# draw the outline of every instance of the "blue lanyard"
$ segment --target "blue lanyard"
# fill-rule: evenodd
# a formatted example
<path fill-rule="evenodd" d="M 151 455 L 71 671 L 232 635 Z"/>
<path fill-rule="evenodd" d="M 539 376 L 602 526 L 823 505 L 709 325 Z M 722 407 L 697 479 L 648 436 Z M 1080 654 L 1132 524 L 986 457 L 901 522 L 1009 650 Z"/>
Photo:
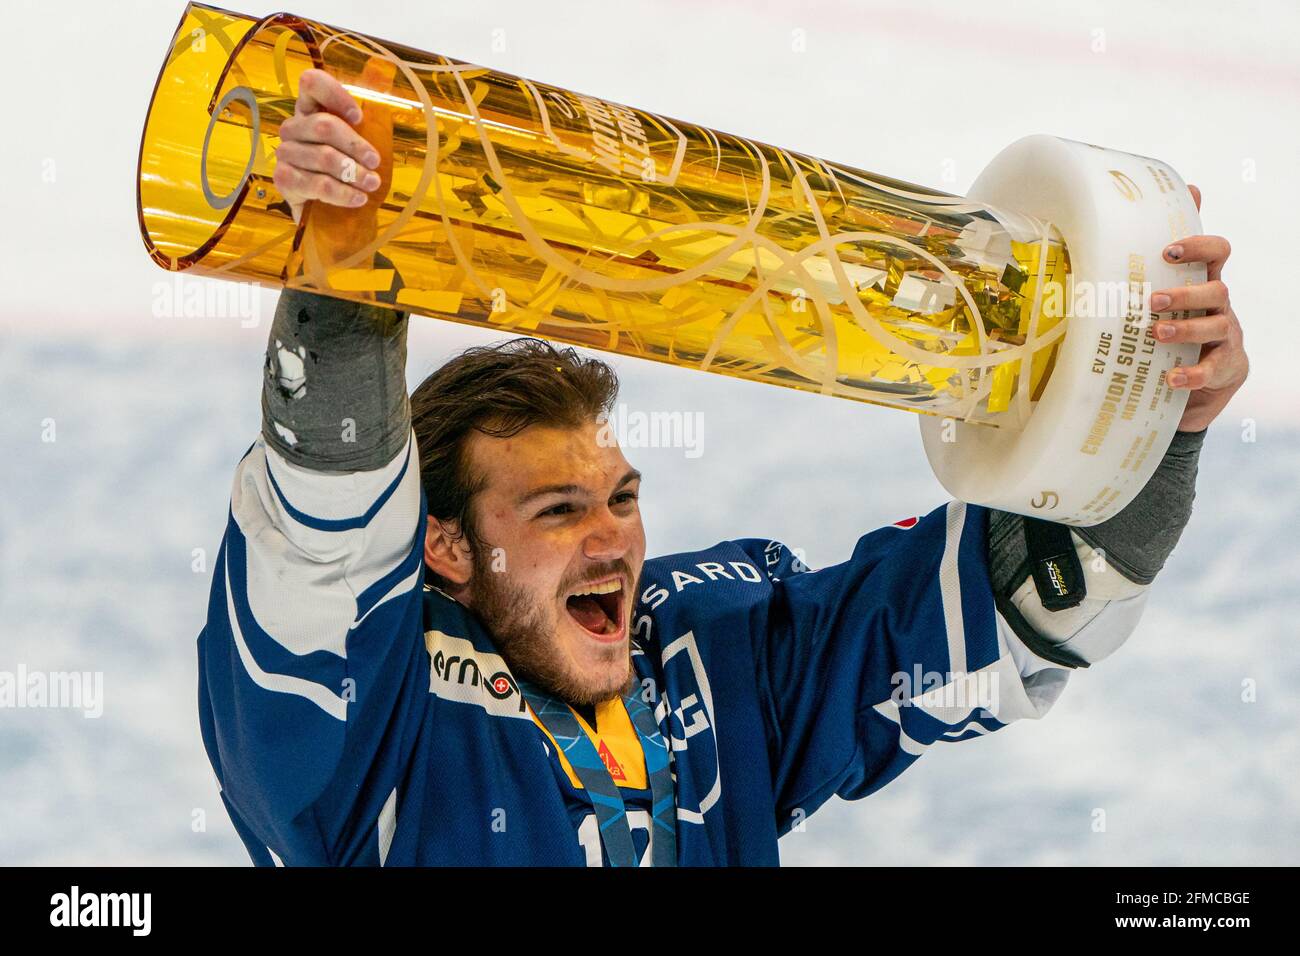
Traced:
<path fill-rule="evenodd" d="M 593 804 L 601 841 L 612 866 L 636 866 L 638 862 L 623 800 L 618 788 L 592 742 L 569 707 L 528 682 L 520 680 L 518 684 L 530 706 L 570 763 Z M 651 790 L 652 812 L 652 865 L 656 867 L 676 866 L 676 810 L 667 743 L 662 737 L 650 709 L 636 694 L 635 688 L 623 697 L 624 705 L 640 740 Z"/>

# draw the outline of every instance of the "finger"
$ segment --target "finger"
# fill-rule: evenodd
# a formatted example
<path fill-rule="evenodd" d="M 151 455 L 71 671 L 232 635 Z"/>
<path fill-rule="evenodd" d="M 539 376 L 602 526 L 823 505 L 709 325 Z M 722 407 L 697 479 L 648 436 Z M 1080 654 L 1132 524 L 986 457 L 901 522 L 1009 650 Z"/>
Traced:
<path fill-rule="evenodd" d="M 1167 382 L 1171 387 L 1193 390 L 1224 387 L 1231 381 L 1234 364 L 1233 352 L 1227 346 L 1211 345 L 1203 349 L 1199 361 L 1195 364 L 1187 366 L 1178 366 L 1167 374 Z"/>
<path fill-rule="evenodd" d="M 1202 195 L 1199 187 L 1189 184 L 1188 188 L 1194 200 L 1198 212 L 1200 211 L 1202 202 Z"/>
<path fill-rule="evenodd" d="M 295 114 L 309 115 L 323 111 L 329 112 L 344 118 L 349 122 L 354 124 L 360 122 L 363 110 L 337 79 L 322 70 L 310 69 L 303 72 L 299 79 L 299 90 L 295 108 Z"/>
<path fill-rule="evenodd" d="M 1223 341 L 1229 338 L 1231 331 L 1231 321 L 1225 313 L 1216 313 L 1202 317 L 1180 319 L 1175 321 L 1163 320 L 1156 323 L 1155 332 L 1157 339 L 1166 343 L 1185 343 L 1208 344 Z"/>
<path fill-rule="evenodd" d="M 282 141 L 293 141 L 329 145 L 372 170 L 379 166 L 379 155 L 372 145 L 339 117 L 329 113 L 319 112 L 309 115 L 292 117 L 281 124 L 280 133 Z"/>
<path fill-rule="evenodd" d="M 347 184 L 353 184 L 367 192 L 372 191 L 380 185 L 380 177 L 376 172 L 360 171 L 355 160 L 331 146 L 293 141 L 281 143 L 276 152 L 276 162 L 296 167 L 302 170 L 325 173 Z"/>
<path fill-rule="evenodd" d="M 1213 371 L 1209 366 L 1213 363 L 1207 358 L 1206 360 L 1191 366 L 1179 366 L 1167 374 L 1167 383 L 1174 388 L 1186 389 L 1190 391 L 1204 388 Z"/>
<path fill-rule="evenodd" d="M 297 196 L 304 200 L 313 199 L 337 206 L 356 207 L 364 204 L 368 198 L 365 192 L 344 183 L 330 175 L 301 169 L 289 164 L 277 165 L 272 179 L 282 194 Z"/>
<path fill-rule="evenodd" d="M 1152 294 L 1150 303 L 1152 311 L 1157 313 L 1190 311 L 1197 310 L 1218 311 L 1226 308 L 1229 296 L 1227 285 L 1219 279 L 1182 287 L 1175 287 L 1158 291 Z"/>
<path fill-rule="evenodd" d="M 1163 254 L 1168 261 L 1181 263 L 1198 261 L 1206 262 L 1210 279 L 1219 279 L 1223 265 L 1231 253 L 1231 247 L 1227 239 L 1221 236 L 1198 235 L 1184 238 L 1166 247 Z"/>

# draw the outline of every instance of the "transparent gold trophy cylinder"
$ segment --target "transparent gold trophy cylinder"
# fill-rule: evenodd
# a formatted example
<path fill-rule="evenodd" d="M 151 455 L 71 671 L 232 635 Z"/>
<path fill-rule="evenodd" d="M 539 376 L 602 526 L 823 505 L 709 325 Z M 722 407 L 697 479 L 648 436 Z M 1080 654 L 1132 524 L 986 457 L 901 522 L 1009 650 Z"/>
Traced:
<path fill-rule="evenodd" d="M 712 372 L 916 411 L 988 432 L 1023 430 L 1050 377 L 1065 334 L 1071 261 L 1061 232 L 1048 219 L 908 184 L 848 166 L 285 14 L 258 19 L 194 3 L 185 8 L 160 72 L 142 135 L 138 183 L 140 227 L 150 256 L 165 269 L 295 288 Z M 293 114 L 299 76 L 312 67 L 337 77 L 364 108 L 358 131 L 380 151 L 382 184 L 359 209 L 308 203 L 298 226 L 272 180 L 280 124 Z M 1027 493 L 1016 488 L 1010 507 L 1026 511 Z"/>
<path fill-rule="evenodd" d="M 192 3 L 178 28 L 155 92 L 142 142 L 139 187 L 141 226 L 150 255 L 165 268 L 293 287 L 740 377 L 970 420 L 995 421 L 1042 384 L 1063 325 L 1059 296 L 1044 304 L 1043 289 L 1069 271 L 1064 243 L 1051 224 L 729 134 L 286 15 L 258 20 Z M 383 185 L 359 211 L 310 203 L 298 230 L 272 180 L 280 122 L 293 114 L 298 75 L 314 66 L 343 81 L 365 109 L 359 131 L 381 150 Z"/>

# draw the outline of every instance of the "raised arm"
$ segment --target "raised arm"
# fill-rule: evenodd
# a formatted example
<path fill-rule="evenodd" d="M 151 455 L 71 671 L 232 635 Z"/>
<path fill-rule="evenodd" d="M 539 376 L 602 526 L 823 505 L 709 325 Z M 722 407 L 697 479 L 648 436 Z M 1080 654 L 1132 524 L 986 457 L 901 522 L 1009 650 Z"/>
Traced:
<path fill-rule="evenodd" d="M 420 703 L 427 694 L 427 658 L 420 640 L 423 508 L 405 377 L 407 315 L 386 308 L 287 289 L 280 296 L 268 341 L 263 379 L 261 432 L 236 469 L 228 522 L 215 572 L 205 628 L 200 637 L 200 715 L 204 741 L 233 820 L 255 862 L 313 863 L 382 862 L 386 847 L 381 817 L 402 771 Z M 346 168 L 334 143 L 347 147 L 342 118 L 351 99 L 337 83 L 304 75 L 298 117 L 286 122 L 276 178 L 297 217 L 308 200 L 347 203 L 356 188 L 340 180 Z"/>
<path fill-rule="evenodd" d="M 726 711 L 682 718 L 683 726 L 712 726 L 735 741 L 761 728 L 772 786 L 774 825 L 782 833 L 833 797 L 862 798 L 890 782 L 933 745 L 981 737 L 1019 719 L 1039 719 L 1053 705 L 1074 668 L 1095 662 L 1115 650 L 1133 631 L 1147 599 L 1147 587 L 1178 538 L 1190 512 L 1200 435 L 1185 435 L 1171 448 L 1145 492 L 1113 521 L 1084 532 L 1106 550 L 1101 555 L 1074 530 L 1056 524 L 1080 562 L 1079 576 L 1088 593 L 1072 607 L 1051 611 L 1038 594 L 1020 517 L 957 501 L 862 536 L 847 562 L 812 571 L 783 544 L 761 538 L 725 542 L 705 551 L 649 561 L 640 599 L 656 618 L 638 629 L 669 647 L 688 638 L 712 684 L 712 698 L 731 701 Z M 752 773 L 752 756 L 740 766 L 720 767 L 722 777 Z M 1078 598 L 1081 580 L 1066 578 Z"/>
<path fill-rule="evenodd" d="M 882 613 L 890 626 L 859 634 L 852 609 L 840 611 L 842 633 L 817 632 L 815 604 L 827 591 L 806 574 L 790 580 L 794 613 L 781 642 L 766 648 L 775 674 L 791 674 L 803 631 L 810 629 L 830 687 L 840 686 L 842 695 L 827 693 L 837 702 L 817 711 L 796 698 L 777 696 L 783 716 L 777 765 L 787 803 L 783 813 L 809 812 L 833 793 L 849 799 L 864 797 L 892 780 L 933 745 L 974 739 L 1021 719 L 1041 719 L 1056 701 L 1074 670 L 1096 663 L 1116 651 L 1133 633 L 1146 605 L 1150 586 L 1174 549 L 1192 513 L 1198 457 L 1206 432 L 1178 433 L 1151 480 L 1134 501 L 1110 521 L 1082 530 L 953 502 L 899 534 L 864 578 L 844 570 L 850 605 L 870 615 L 882 600 L 892 605 Z M 909 537 L 930 522 L 929 537 Z"/>
<path fill-rule="evenodd" d="M 795 811 L 809 812 L 834 793 L 849 798 L 865 796 L 892 780 L 932 744 L 979 737 L 1016 719 L 1040 717 L 1052 706 L 1073 671 L 1107 657 L 1131 635 L 1147 601 L 1149 588 L 1169 556 L 1191 514 L 1198 458 L 1209 424 L 1221 413 L 1249 373 L 1242 332 L 1221 275 L 1231 247 L 1220 236 L 1191 236 L 1172 243 L 1163 253 L 1169 261 L 1207 262 L 1207 282 L 1154 292 L 1152 299 L 1156 336 L 1163 341 L 1201 344 L 1199 362 L 1170 372 L 1168 385 L 1191 390 L 1179 429 L 1152 479 L 1122 513 L 1095 527 L 1074 529 L 953 502 L 903 531 L 884 529 L 863 538 L 849 563 L 807 574 L 789 562 L 774 567 L 776 599 L 756 661 L 761 695 L 771 702 L 768 720 L 779 827 L 788 827 Z"/>

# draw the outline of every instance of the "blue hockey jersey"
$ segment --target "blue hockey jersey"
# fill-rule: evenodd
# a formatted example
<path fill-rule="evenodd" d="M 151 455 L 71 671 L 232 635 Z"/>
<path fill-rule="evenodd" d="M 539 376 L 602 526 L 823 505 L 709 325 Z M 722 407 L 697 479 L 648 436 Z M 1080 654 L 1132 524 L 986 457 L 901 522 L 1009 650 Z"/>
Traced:
<path fill-rule="evenodd" d="M 203 739 L 234 826 L 257 864 L 602 864 L 591 801 L 565 770 L 551 741 L 532 717 L 509 668 L 472 612 L 423 582 L 424 507 L 414 436 L 388 466 L 369 473 L 323 473 L 295 467 L 258 439 L 239 464 L 200 645 L 199 703 Z M 987 570 L 987 510 L 953 501 L 931 512 L 863 535 L 848 561 L 813 572 L 780 543 L 753 537 L 645 562 L 633 618 L 633 659 L 637 676 L 671 751 L 677 809 L 677 857 L 680 865 L 777 864 L 779 838 L 834 795 L 861 799 L 891 781 L 933 744 L 966 740 L 1047 711 L 1069 672 L 1030 654 L 995 608 Z M 1072 640 L 1117 646 L 1134 626 L 1146 593 L 1106 601 Z M 647 790 L 623 794 L 643 866 L 650 833 Z"/>

